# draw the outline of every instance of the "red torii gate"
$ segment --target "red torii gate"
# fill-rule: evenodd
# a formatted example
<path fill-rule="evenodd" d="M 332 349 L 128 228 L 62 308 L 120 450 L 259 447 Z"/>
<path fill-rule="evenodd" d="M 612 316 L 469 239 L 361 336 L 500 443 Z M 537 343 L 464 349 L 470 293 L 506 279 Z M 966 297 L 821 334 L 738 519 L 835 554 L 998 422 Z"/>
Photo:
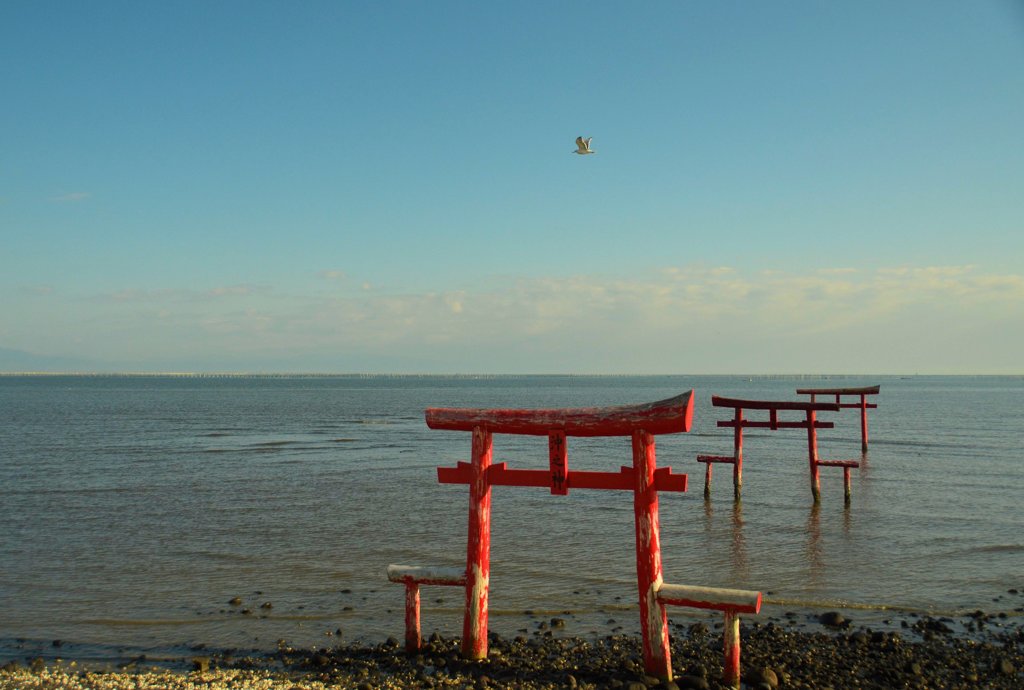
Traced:
<path fill-rule="evenodd" d="M 617 489 L 634 491 L 634 504 L 638 587 L 645 668 L 651 675 L 672 678 L 667 617 L 664 603 L 673 603 L 670 597 L 658 597 L 663 584 L 657 491 L 686 491 L 687 475 L 673 475 L 670 467 L 656 468 L 655 435 L 689 431 L 693 421 L 693 390 L 676 397 L 643 405 L 615 407 L 541 410 L 427 408 L 425 421 L 430 428 L 473 432 L 471 463 L 459 462 L 456 468 L 437 468 L 440 483 L 464 483 L 470 486 L 469 517 L 465 587 L 466 597 L 462 642 L 462 655 L 477 660 L 487 656 L 491 494 L 491 485 L 549 487 L 552 494 L 567 495 L 570 489 Z M 614 472 L 568 470 L 566 437 L 632 436 L 633 464 Z M 505 463 L 492 464 L 492 435 L 496 433 L 548 436 L 549 470 L 508 469 Z M 758 609 L 761 594 L 755 593 Z"/>
<path fill-rule="evenodd" d="M 844 503 L 850 505 L 851 484 L 850 469 L 859 466 L 860 462 L 853 460 L 821 460 L 818 455 L 817 428 L 833 428 L 833 422 L 820 421 L 815 417 L 818 411 L 837 412 L 841 407 L 836 403 L 785 401 L 747 400 L 712 396 L 712 405 L 718 407 L 733 408 L 733 419 L 717 421 L 717 426 L 734 428 L 734 452 L 732 456 L 698 454 L 697 461 L 705 464 L 705 478 L 704 497 L 709 500 L 713 463 L 733 464 L 734 499 L 740 501 L 742 488 L 743 428 L 765 428 L 773 431 L 784 428 L 798 428 L 807 430 L 808 444 L 808 454 L 812 495 L 815 504 L 820 503 L 820 490 L 819 467 L 825 466 L 842 467 L 844 477 Z M 769 412 L 769 419 L 765 421 L 745 419 L 743 409 L 763 410 Z M 806 419 L 797 421 L 784 421 L 779 419 L 779 411 L 795 411 L 804 413 Z"/>
<path fill-rule="evenodd" d="M 880 394 L 880 385 L 864 387 L 830 388 L 819 388 L 797 389 L 796 393 L 802 395 L 810 395 L 810 402 L 815 403 L 817 395 L 835 396 L 835 403 L 840 408 L 855 408 L 860 409 L 861 415 L 862 452 L 868 452 L 868 426 L 867 409 L 877 409 L 877 404 L 867 402 L 866 396 Z M 842 403 L 842 396 L 859 396 L 859 402 L 849 403 Z"/>

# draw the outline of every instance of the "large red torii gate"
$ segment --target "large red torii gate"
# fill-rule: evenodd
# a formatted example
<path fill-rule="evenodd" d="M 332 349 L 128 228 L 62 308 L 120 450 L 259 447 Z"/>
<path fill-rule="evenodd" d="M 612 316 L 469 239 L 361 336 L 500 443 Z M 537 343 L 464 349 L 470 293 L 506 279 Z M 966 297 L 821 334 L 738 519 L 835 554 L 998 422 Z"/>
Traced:
<path fill-rule="evenodd" d="M 570 489 L 617 489 L 634 491 L 636 565 L 645 668 L 652 675 L 671 678 L 667 615 L 659 593 L 663 583 L 657 491 L 686 491 L 687 475 L 673 475 L 670 467 L 656 468 L 655 435 L 690 431 L 693 413 L 693 390 L 668 400 L 633 406 L 544 410 L 427 408 L 426 421 L 429 428 L 473 432 L 471 463 L 459 462 L 455 468 L 438 468 L 439 482 L 469 484 L 470 490 L 465 587 L 466 599 L 461 653 L 468 658 L 481 659 L 487 655 L 491 495 L 491 485 L 550 487 L 551 494 L 566 495 Z M 623 466 L 617 473 L 568 470 L 567 437 L 630 436 L 632 440 L 632 466 Z M 492 464 L 492 435 L 496 433 L 548 436 L 549 470 L 509 469 L 505 463 Z"/>

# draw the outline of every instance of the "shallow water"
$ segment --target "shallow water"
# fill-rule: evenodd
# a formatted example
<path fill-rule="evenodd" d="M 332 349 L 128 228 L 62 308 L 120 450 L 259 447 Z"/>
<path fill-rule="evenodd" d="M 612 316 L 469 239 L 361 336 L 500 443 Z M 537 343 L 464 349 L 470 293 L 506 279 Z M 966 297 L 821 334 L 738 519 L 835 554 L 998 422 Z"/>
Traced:
<path fill-rule="evenodd" d="M 202 643 L 219 647 L 271 648 L 280 637 L 298 645 L 331 644 L 334 630 L 373 641 L 402 634 L 402 589 L 384 578 L 387 563 L 464 566 L 467 488 L 437 483 L 435 468 L 469 458 L 470 434 L 427 430 L 422 417 L 427 406 L 542 407 L 615 405 L 654 401 L 696 389 L 696 412 L 691 433 L 657 437 L 658 464 L 691 475 L 688 494 L 660 494 L 665 581 L 763 590 L 766 612 L 846 606 L 864 617 L 884 618 L 892 608 L 948 613 L 1021 607 L 1006 590 L 1024 588 L 1024 450 L 1024 377 L 216 377 L 98 377 L 0 377 L 0 602 L 0 658 L 24 656 L 24 646 L 57 639 L 74 641 L 78 649 L 158 648 Z M 627 492 L 577 490 L 562 498 L 539 488 L 494 488 L 490 627 L 510 634 L 530 624 L 523 611 L 567 617 L 574 635 L 637 629 L 632 503 Z M 883 385 L 870 419 L 870 451 L 853 475 L 852 506 L 843 508 L 841 470 L 822 467 L 822 503 L 814 508 L 809 490 L 805 431 L 745 432 L 744 501 L 734 505 L 728 468 L 717 466 L 711 502 L 702 500 L 703 467 L 694 460 L 698 453 L 730 454 L 732 430 L 715 427 L 726 414 L 710 405 L 710 395 L 795 400 L 795 387 L 874 385 Z M 613 470 L 631 461 L 629 439 L 569 439 L 570 469 Z M 861 458 L 858 413 L 821 414 L 837 426 L 818 435 L 822 458 Z M 460 633 L 462 592 L 452 588 L 424 589 L 424 629 Z M 494 460 L 515 467 L 547 467 L 546 439 L 495 436 Z"/>

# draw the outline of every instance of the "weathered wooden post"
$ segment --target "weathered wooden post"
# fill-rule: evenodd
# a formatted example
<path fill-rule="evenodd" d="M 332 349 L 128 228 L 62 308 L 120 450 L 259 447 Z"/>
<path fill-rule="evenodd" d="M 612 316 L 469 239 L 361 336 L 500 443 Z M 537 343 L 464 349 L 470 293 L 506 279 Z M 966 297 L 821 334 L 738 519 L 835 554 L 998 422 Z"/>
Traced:
<path fill-rule="evenodd" d="M 672 678 L 670 659 L 667 614 L 663 606 L 659 605 L 656 595 L 663 582 L 658 497 L 655 482 L 656 457 L 654 437 L 645 431 L 637 430 L 632 433 L 633 465 L 635 486 L 634 495 L 636 561 L 638 582 L 641 628 L 645 670 L 651 675 L 668 679 Z"/>
<path fill-rule="evenodd" d="M 466 604 L 463 629 L 462 654 L 468 659 L 482 659 L 487 656 L 488 646 L 487 640 L 490 555 L 491 489 L 487 476 L 492 460 L 493 441 L 491 432 L 479 426 L 473 429 L 466 572 Z"/>
<path fill-rule="evenodd" d="M 813 502 L 816 504 L 820 502 L 819 460 L 818 456 L 816 430 L 816 413 L 814 409 L 807 409 L 806 413 L 808 436 L 808 447 L 810 467 L 810 477 Z"/>
<path fill-rule="evenodd" d="M 868 435 L 867 412 L 868 407 L 865 394 L 861 392 L 860 397 L 861 427 L 862 441 L 862 452 L 867 452 L 868 448 Z M 839 397 L 837 394 L 837 404 L 839 401 Z"/>
<path fill-rule="evenodd" d="M 723 644 L 724 652 L 723 679 L 725 684 L 740 688 L 740 622 L 739 617 L 733 610 L 727 609 L 724 613 L 724 623 Z"/>
<path fill-rule="evenodd" d="M 734 429 L 734 461 L 733 465 L 734 485 L 734 500 L 739 501 L 741 498 L 742 482 L 743 442 L 743 408 L 739 407 L 735 409 L 735 417 L 736 425 Z"/>
<path fill-rule="evenodd" d="M 413 653 L 420 649 L 422 643 L 420 613 L 420 592 L 418 583 L 410 579 L 405 584 L 405 648 L 408 653 Z"/>

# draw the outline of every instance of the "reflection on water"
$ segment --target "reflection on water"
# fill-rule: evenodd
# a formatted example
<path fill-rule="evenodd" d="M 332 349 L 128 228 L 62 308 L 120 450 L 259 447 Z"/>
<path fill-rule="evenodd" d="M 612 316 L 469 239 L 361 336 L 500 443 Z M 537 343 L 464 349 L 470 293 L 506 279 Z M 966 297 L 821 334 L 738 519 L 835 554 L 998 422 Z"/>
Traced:
<path fill-rule="evenodd" d="M 821 504 L 814 504 L 810 509 L 806 523 L 805 555 L 807 564 L 808 582 L 812 587 L 817 588 L 821 586 L 824 580 L 824 560 L 822 554 L 822 543 L 820 519 Z"/>
<path fill-rule="evenodd" d="M 741 579 L 746 580 L 749 576 L 746 548 L 743 529 L 744 525 L 741 500 L 735 500 L 732 505 L 731 518 L 731 550 L 733 565 L 737 575 Z"/>
<path fill-rule="evenodd" d="M 750 573 L 744 529 L 743 506 L 741 500 L 734 500 L 729 508 L 727 534 L 725 524 L 716 523 L 714 503 L 709 500 L 704 500 L 702 521 L 705 541 L 709 549 L 715 548 L 719 539 L 724 541 L 727 537 L 729 548 L 729 560 L 734 578 L 745 581 L 749 579 Z"/>

